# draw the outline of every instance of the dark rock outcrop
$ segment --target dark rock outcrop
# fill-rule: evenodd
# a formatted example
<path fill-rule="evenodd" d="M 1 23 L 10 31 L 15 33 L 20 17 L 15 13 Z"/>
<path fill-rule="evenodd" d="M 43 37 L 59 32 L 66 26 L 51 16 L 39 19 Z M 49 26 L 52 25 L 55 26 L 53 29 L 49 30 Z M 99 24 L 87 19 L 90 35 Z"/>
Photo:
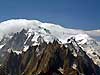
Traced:
<path fill-rule="evenodd" d="M 73 55 L 73 50 L 76 50 L 77 51 L 72 43 L 68 43 L 67 46 L 68 46 L 67 49 L 64 45 L 57 43 L 59 42 L 55 41 L 55 39 L 53 43 L 46 44 L 48 43 L 44 42 L 38 46 L 39 45 L 35 46 L 30 46 L 28 50 L 27 51 L 22 53 L 22 54 L 17 55 L 16 53 L 11 52 L 8 57 L 4 65 L 7 67 L 2 67 L 2 69 L 0 69 L 0 74 L 1 75 L 3 75 L 2 73 L 1 70 L 5 71 L 6 69 L 7 73 L 5 74 L 4 75 L 100 75 L 100 68 L 96 65 L 93 63 L 92 59 L 89 58 L 83 50 L 79 47 L 80 51 L 78 52 L 77 53 L 77 57 Z"/>

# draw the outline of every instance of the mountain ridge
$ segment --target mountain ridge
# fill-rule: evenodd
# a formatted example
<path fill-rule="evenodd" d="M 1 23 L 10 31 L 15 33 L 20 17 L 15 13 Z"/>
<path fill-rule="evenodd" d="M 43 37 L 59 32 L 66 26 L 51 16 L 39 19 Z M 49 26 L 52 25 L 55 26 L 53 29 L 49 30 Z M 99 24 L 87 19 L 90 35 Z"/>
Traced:
<path fill-rule="evenodd" d="M 36 54 L 37 52 L 37 58 L 40 55 L 41 55 L 42 50 L 41 52 L 42 47 L 44 49 L 46 45 L 50 48 L 49 45 L 52 46 L 53 44 L 53 49 L 52 49 L 49 51 L 54 52 L 51 50 L 55 50 L 56 45 L 60 46 L 56 49 L 60 50 L 62 48 L 60 47 L 68 48 L 70 50 L 71 56 L 77 58 L 78 55 L 82 57 L 82 61 L 86 64 L 90 63 L 84 61 L 91 61 L 91 64 L 95 65 L 100 66 L 100 55 L 99 57 L 100 51 L 100 46 L 97 41 L 86 33 L 86 31 L 82 30 L 70 29 L 62 27 L 62 26 L 49 23 L 43 23 L 39 21 L 35 20 L 18 19 L 20 20 L 9 20 L 5 22 L 0 23 L 0 25 L 4 25 L 4 26 L 0 32 L 1 32 L 0 35 L 3 36 L 3 37 L 0 42 L 0 59 L 3 59 L 2 61 L 4 62 L 5 60 L 7 61 L 6 63 L 11 61 L 13 62 L 11 63 L 16 65 L 16 62 L 14 60 L 22 61 L 24 59 L 21 59 L 20 55 L 22 55 L 31 49 L 29 48 L 32 47 L 35 51 Z M 29 56 L 30 58 L 36 60 L 35 56 L 31 58 L 30 53 L 28 54 L 29 55 L 25 54 L 25 57 Z M 38 46 L 41 46 L 41 49 L 34 49 L 34 48 Z M 83 55 L 80 55 L 80 50 L 82 51 Z M 6 56 L 7 54 L 9 58 L 8 62 Z M 53 58 L 54 59 L 55 59 L 56 55 L 55 57 L 56 53 L 59 56 L 56 52 Z M 13 69 L 11 67 L 12 65 L 10 64 L 11 71 L 12 70 L 13 72 Z M 25 75 L 27 73 L 28 69 L 26 70 L 25 71 Z M 44 57 L 43 56 L 42 62 L 43 60 L 44 59 L 48 59 Z M 33 54 L 31 52 L 32 56 L 36 55 L 33 53 Z M 40 64 L 40 66 L 39 70 L 42 69 Z M 70 57 L 65 57 L 68 58 L 70 60 L 71 60 Z M 74 69 L 75 68 L 75 64 L 73 64 Z M 50 53 L 50 58 L 52 54 L 53 53 Z M 48 58 L 51 62 L 51 57 L 50 59 Z M 65 58 L 63 57 L 61 56 L 61 58 Z M 59 59 L 57 56 L 57 60 Z M 9 55 L 10 55 L 12 56 L 9 57 Z M 13 60 L 13 55 L 14 57 L 14 59 Z M 9 64 L 5 65 L 8 66 Z M 49 49 L 47 49 L 48 52 Z M 46 52 L 47 54 L 49 53 L 47 52 Z M 28 61 L 28 60 L 29 59 L 25 60 Z M 90 68 L 93 69 L 93 67 Z M 16 67 L 15 70 L 17 70 Z M 5 27 L 8 26 L 10 27 Z M 42 54 L 44 55 L 43 52 Z M 12 60 L 9 59 L 11 59 L 12 57 Z M 88 66 L 87 68 L 89 69 Z M 62 49 L 64 50 L 66 49 Z M 85 53 L 85 57 L 84 55 Z M 65 54 L 64 56 L 66 56 Z M 31 61 L 30 59 L 29 61 Z M 54 61 L 56 60 L 52 60 Z M 29 65 L 31 65 L 30 63 Z M 68 65 L 67 63 L 66 65 Z M 89 65 L 91 66 L 93 65 Z M 27 67 L 29 68 L 31 67 Z M 30 71 L 29 73 L 31 73 Z M 6 31 L 3 31 L 4 30 Z M 99 33 L 99 30 L 98 31 Z M 20 59 L 22 60 L 19 60 Z M 1 63 L 1 60 L 0 61 Z M 38 62 L 37 63 L 38 65 Z M 58 73 L 58 70 L 57 71 Z M 17 71 L 16 72 L 17 74 Z"/>
<path fill-rule="evenodd" d="M 4 43 L 2 44 L 1 44 L 1 48 L 4 52 L 4 50 L 8 50 L 9 53 L 10 50 L 8 49 L 13 49 L 16 51 L 13 51 L 19 53 L 17 54 L 21 53 L 23 53 L 17 50 L 22 50 L 22 48 L 25 52 L 27 47 L 28 48 L 31 45 L 38 45 L 39 43 L 44 41 L 48 43 L 51 42 L 52 44 L 53 40 L 59 40 L 59 43 L 64 44 L 66 44 L 68 39 L 71 37 L 75 37 L 75 38 L 79 45 L 80 44 L 82 47 L 84 51 L 84 49 L 87 50 L 88 48 L 88 51 L 86 51 L 91 58 L 92 55 L 92 59 L 94 56 L 94 62 L 95 60 L 95 56 L 97 59 L 97 56 L 93 55 L 94 52 L 97 53 L 98 56 L 100 53 L 99 49 L 100 49 L 95 39 L 91 38 L 87 33 L 86 35 L 86 32 L 82 30 L 77 30 L 73 29 L 63 28 L 62 26 L 49 23 L 43 23 L 39 21 L 35 20 L 17 19 L 19 20 L 16 19 L 15 21 L 14 19 L 12 20 L 5 21 L 1 23 L 0 24 L 1 25 L 6 25 L 3 27 L 5 28 L 2 29 L 6 29 L 6 27 L 4 27 L 7 25 L 9 26 L 9 24 L 11 28 L 9 28 L 8 26 L 7 28 L 9 29 L 7 30 L 8 32 L 9 33 L 5 35 L 6 32 L 4 33 L 5 37 L 2 40 L 6 40 L 8 41 L 3 41 Z M 17 30 L 14 30 L 16 31 L 11 30 L 12 27 L 13 28 L 16 29 Z M 89 47 L 87 47 L 83 44 L 88 44 Z M 18 25 L 18 28 L 17 29 L 16 28 Z M 6 39 L 9 39 L 9 42 L 8 40 Z M 3 42 L 1 40 L 1 43 Z M 39 39 L 40 37 L 40 41 Z M 24 27 L 21 27 L 22 26 Z"/>
<path fill-rule="evenodd" d="M 54 26 L 58 28 L 63 28 L 63 30 L 65 30 L 68 29 L 70 31 L 72 30 L 74 34 L 74 30 L 76 30 L 79 33 L 79 32 L 83 32 L 84 33 L 85 32 L 85 33 L 92 34 L 93 33 L 94 36 L 96 35 L 96 36 L 100 36 L 99 34 L 100 33 L 100 29 L 97 30 L 84 31 L 84 30 L 80 30 L 80 29 L 70 29 L 70 28 L 64 28 L 61 26 L 56 24 L 52 24 L 52 23 L 43 23 L 37 20 L 27 20 L 27 19 L 11 19 L 11 20 L 8 20 L 0 23 L 0 34 L 2 36 L 2 35 L 7 33 L 8 34 L 8 33 L 11 33 L 13 31 L 13 32 L 18 32 L 21 31 L 23 28 L 32 28 L 32 26 L 34 26 L 33 29 L 35 26 L 40 26 L 41 27 L 41 26 L 45 28 L 46 27 L 47 28 L 48 26 L 50 27 L 50 26 Z M 92 32 L 95 31 L 95 32 Z M 95 33 L 95 35 L 94 34 Z M 47 27 L 46 26 L 47 26 Z M 54 27 L 53 27 L 54 28 Z M 11 30 L 12 30 L 12 31 Z M 71 32 L 72 33 L 72 32 Z M 97 35 L 96 34 L 97 34 Z"/>

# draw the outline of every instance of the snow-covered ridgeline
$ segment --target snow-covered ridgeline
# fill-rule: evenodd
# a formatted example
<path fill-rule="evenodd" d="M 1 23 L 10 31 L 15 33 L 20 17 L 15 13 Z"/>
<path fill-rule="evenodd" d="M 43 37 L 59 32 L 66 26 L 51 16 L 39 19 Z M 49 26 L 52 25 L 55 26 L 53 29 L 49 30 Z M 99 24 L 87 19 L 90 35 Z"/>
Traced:
<path fill-rule="evenodd" d="M 85 33 L 89 33 L 89 34 L 92 32 L 88 31 L 87 32 L 82 30 L 76 29 L 71 29 L 62 27 L 62 26 L 50 23 L 43 23 L 37 20 L 33 20 L 19 19 L 10 19 L 12 20 L 8 20 L 0 23 L 0 38 L 4 37 L 3 36 L 3 35 L 12 33 L 13 31 L 13 33 L 18 32 L 19 32 L 23 29 L 32 29 L 36 30 L 43 29 L 43 28 L 49 30 L 51 33 L 52 34 L 59 37 L 60 38 L 58 39 L 63 38 L 67 37 L 67 35 L 75 35 L 81 33 L 81 34 Z M 96 33 L 94 34 L 96 34 L 97 31 L 99 34 L 99 30 L 94 32 Z M 41 31 L 42 33 L 42 30 Z"/>
<path fill-rule="evenodd" d="M 99 54 L 97 50 L 99 49 L 93 48 L 97 45 L 93 43 L 96 43 L 94 42 L 95 40 L 88 35 L 87 36 L 87 32 L 89 34 L 92 32 L 76 29 L 70 29 L 62 27 L 62 26 L 49 23 L 43 23 L 39 21 L 35 20 L 18 19 L 14 20 L 14 19 L 11 20 L 5 21 L 0 23 L 0 39 L 5 35 L 9 36 L 7 35 L 9 34 L 19 32 L 23 29 L 27 30 L 27 33 L 24 34 L 27 36 L 26 42 L 25 40 L 24 44 L 26 44 L 27 40 L 32 36 L 30 35 L 34 35 L 34 36 L 31 41 L 34 42 L 33 45 L 37 45 L 39 44 L 38 39 L 40 37 L 42 37 L 45 42 L 50 43 L 48 42 L 53 42 L 53 40 L 59 40 L 61 44 L 63 44 L 67 43 L 67 39 L 69 39 L 71 37 L 75 37 L 75 39 L 78 43 L 89 56 L 89 57 L 94 58 L 94 59 L 92 60 L 97 61 L 96 64 L 98 63 L 98 58 L 97 56 L 92 53 L 95 52 L 99 55 L 100 53 Z M 26 51 L 27 50 L 29 46 L 25 45 L 23 51 Z M 22 51 L 13 51 L 16 52 L 18 54 L 22 53 Z M 2 48 L 5 45 L 1 45 L 0 47 Z M 99 29 L 98 32 L 99 34 Z M 95 33 L 97 32 L 96 30 Z M 91 49 L 90 47 L 91 45 Z M 95 59 L 96 57 L 97 59 Z"/>

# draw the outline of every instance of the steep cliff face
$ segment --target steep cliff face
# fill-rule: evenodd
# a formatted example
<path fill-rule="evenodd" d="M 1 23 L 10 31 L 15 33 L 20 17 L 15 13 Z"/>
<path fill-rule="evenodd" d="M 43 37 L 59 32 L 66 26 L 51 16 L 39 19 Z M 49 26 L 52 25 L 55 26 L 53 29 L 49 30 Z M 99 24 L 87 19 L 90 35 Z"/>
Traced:
<path fill-rule="evenodd" d="M 96 66 L 93 62 L 80 47 L 80 51 L 75 54 L 77 55 L 76 57 L 74 53 L 73 55 L 73 52 L 74 50 L 77 51 L 77 48 L 76 50 L 72 43 L 68 43 L 67 45 L 68 47 L 66 48 L 63 44 L 59 44 L 55 39 L 53 43 L 49 43 L 43 42 L 42 44 L 34 46 L 30 46 L 28 50 L 25 52 L 21 52 L 23 53 L 18 55 L 15 53 L 11 52 L 8 56 L 7 61 L 6 60 L 4 66 L 5 66 L 3 71 L 6 70 L 5 75 L 100 75 L 100 69 L 97 65 Z M 2 74 L 4 72 L 0 72 L 0 75 Z M 1 68 L 0 70 L 2 70 Z"/>

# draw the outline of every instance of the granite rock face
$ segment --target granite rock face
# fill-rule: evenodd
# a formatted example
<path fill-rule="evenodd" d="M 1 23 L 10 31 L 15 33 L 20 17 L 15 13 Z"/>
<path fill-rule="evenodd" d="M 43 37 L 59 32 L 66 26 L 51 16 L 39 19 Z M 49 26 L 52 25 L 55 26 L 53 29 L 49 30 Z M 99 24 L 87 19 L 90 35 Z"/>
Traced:
<path fill-rule="evenodd" d="M 26 52 L 21 52 L 23 53 L 18 55 L 12 51 L 8 55 L 6 59 L 7 59 L 3 65 L 3 66 L 0 67 L 0 75 L 100 75 L 100 67 L 99 67 L 96 65 L 94 63 L 79 46 L 79 50 L 80 48 L 79 52 L 76 52 L 77 56 L 76 57 L 74 53 L 73 55 L 73 51 L 77 51 L 75 47 L 74 47 L 72 43 L 68 43 L 67 46 L 69 47 L 65 47 L 65 45 L 61 44 L 60 45 L 57 41 L 53 40 L 55 41 L 52 43 L 48 43 L 44 42 L 39 45 L 34 46 L 30 46 Z"/>

